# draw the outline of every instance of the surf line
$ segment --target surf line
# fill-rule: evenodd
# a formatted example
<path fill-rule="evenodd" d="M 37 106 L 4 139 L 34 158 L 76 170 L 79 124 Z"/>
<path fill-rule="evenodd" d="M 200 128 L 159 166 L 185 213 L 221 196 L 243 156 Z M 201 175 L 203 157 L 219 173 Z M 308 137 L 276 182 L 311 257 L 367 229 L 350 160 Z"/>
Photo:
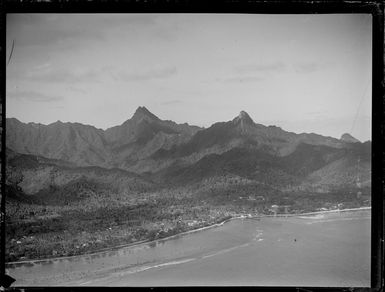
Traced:
<path fill-rule="evenodd" d="M 186 258 L 188 259 L 176 260 L 172 261 L 158 264 L 151 266 L 146 265 L 148 266 L 137 267 L 134 269 L 129 270 L 124 272 L 114 273 L 112 275 L 108 276 L 105 278 L 103 278 L 104 280 L 113 278 L 120 277 L 127 275 L 134 274 L 152 269 L 181 264 L 193 261 L 199 259 L 197 258 Z M 89 280 L 85 282 L 80 283 L 79 286 L 83 286 L 91 283 L 95 281 L 95 279 L 91 280 Z"/>
<path fill-rule="evenodd" d="M 359 208 L 339 209 L 320 211 L 301 213 L 294 213 L 271 215 L 267 215 L 261 214 L 263 215 L 257 215 L 250 217 L 243 217 L 247 219 L 260 218 L 265 218 L 284 217 L 290 217 L 305 216 L 310 215 L 325 214 L 332 213 L 347 212 L 360 211 L 371 210 L 371 207 L 359 207 Z"/>
<path fill-rule="evenodd" d="M 102 249 L 88 253 L 70 256 L 56 257 L 41 259 L 30 260 L 9 262 L 6 263 L 7 268 L 17 268 L 18 266 L 22 266 L 26 264 L 33 264 L 33 265 L 42 263 L 53 262 L 58 262 L 68 260 L 79 260 L 83 258 L 86 258 L 93 255 L 101 254 L 122 249 L 127 248 L 131 248 L 144 245 L 150 244 L 155 242 L 164 241 L 196 232 L 201 231 L 212 228 L 222 226 L 223 224 L 235 219 L 242 219 L 245 217 L 239 216 L 235 217 L 232 217 L 221 222 L 209 225 L 199 228 L 186 231 L 179 233 L 166 237 L 153 240 L 146 240 L 125 244 L 120 245 Z"/>
<path fill-rule="evenodd" d="M 187 263 L 193 261 L 209 258 L 218 255 L 230 252 L 231 251 L 244 247 L 248 246 L 252 243 L 246 243 L 240 245 L 221 250 L 217 252 L 199 257 L 195 257 L 191 258 L 183 259 L 178 260 L 178 259 L 168 262 L 161 263 L 149 266 L 149 265 L 142 266 L 136 267 L 134 268 L 123 272 L 115 273 L 107 277 L 110 278 L 121 277 L 127 275 L 134 274 L 152 269 L 165 267 L 169 266 L 182 264 Z M 93 282 L 95 280 L 91 280 L 82 283 L 79 285 L 86 285 Z"/>

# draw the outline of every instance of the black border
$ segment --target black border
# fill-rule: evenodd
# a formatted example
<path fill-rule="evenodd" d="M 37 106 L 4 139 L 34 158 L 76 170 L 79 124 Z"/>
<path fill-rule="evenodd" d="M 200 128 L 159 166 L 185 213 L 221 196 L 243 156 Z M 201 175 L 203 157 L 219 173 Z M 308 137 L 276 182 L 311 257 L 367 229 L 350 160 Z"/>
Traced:
<path fill-rule="evenodd" d="M 5 123 L 6 119 L 5 112 L 6 114 L 5 103 L 5 65 L 6 51 L 5 47 L 6 43 L 6 35 L 5 33 L 6 19 L 1 13 L 0 20 L 0 68 L 3 68 L 0 71 L 0 91 L 1 113 L 1 133 L 1 150 L 0 154 L 1 168 L 1 194 L 0 219 L 0 226 L 1 230 L 0 235 L 0 244 L 1 248 L 0 261 L 0 279 L 5 273 L 5 234 L 5 212 L 6 214 L 5 205 L 5 151 Z M 0 3 L 0 11 L 5 11 L 4 3 Z"/>
<path fill-rule="evenodd" d="M 5 115 L 6 111 L 5 102 L 6 32 L 6 13 L 13 13 L 215 13 L 292 14 L 353 13 L 367 13 L 372 15 L 372 37 L 373 41 L 372 52 L 372 188 L 372 220 L 371 273 L 371 288 L 344 288 L 330 287 L 326 288 L 314 287 L 241 287 L 245 289 L 281 290 L 304 291 L 384 291 L 384 212 L 385 202 L 384 198 L 385 182 L 385 117 L 384 44 L 384 3 L 380 0 L 369 0 L 365 1 L 353 0 L 348 1 L 334 0 L 313 1 L 289 0 L 209 0 L 205 1 L 179 0 L 48 0 L 51 2 L 37 2 L 40 0 L 0 0 L 0 74 L 1 130 L 1 192 L 2 196 L 0 210 L 5 213 L 5 154 Z M 2 222 L 1 235 L 0 278 L 5 275 L 5 226 Z M 10 290 L 42 290 L 43 287 L 30 288 L 26 287 L 10 288 Z M 79 291 L 85 287 L 73 288 L 55 287 L 55 290 L 64 290 Z M 150 290 L 167 290 L 176 289 L 176 287 L 168 288 L 160 287 Z M 231 287 L 221 287 L 220 289 L 227 289 Z M 190 289 L 193 287 L 185 287 L 182 289 Z"/>

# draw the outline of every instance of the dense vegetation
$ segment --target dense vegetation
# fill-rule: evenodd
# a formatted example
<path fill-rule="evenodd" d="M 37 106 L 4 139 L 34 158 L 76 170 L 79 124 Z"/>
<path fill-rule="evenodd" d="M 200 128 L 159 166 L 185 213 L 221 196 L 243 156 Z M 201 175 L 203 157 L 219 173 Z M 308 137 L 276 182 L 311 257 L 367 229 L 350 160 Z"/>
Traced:
<path fill-rule="evenodd" d="M 67 195 L 61 190 L 59 195 L 52 196 L 50 200 L 33 200 L 14 186 L 8 188 L 9 198 L 7 209 L 7 261 L 44 258 L 59 256 L 67 256 L 86 253 L 125 244 L 167 237 L 185 231 L 213 224 L 241 214 L 272 214 L 271 205 L 290 205 L 289 212 L 294 213 L 313 211 L 323 208 L 329 209 L 358 207 L 370 204 L 370 189 L 361 189 L 359 195 L 357 189 L 341 189 L 324 193 L 301 191 L 282 191 L 246 178 L 224 176 L 205 180 L 192 185 L 178 188 L 164 188 L 156 191 L 124 193 L 111 193 L 103 188 L 95 189 L 95 185 L 82 183 L 72 183 L 70 189 L 66 189 Z M 79 194 L 76 201 L 72 198 L 75 194 Z"/>

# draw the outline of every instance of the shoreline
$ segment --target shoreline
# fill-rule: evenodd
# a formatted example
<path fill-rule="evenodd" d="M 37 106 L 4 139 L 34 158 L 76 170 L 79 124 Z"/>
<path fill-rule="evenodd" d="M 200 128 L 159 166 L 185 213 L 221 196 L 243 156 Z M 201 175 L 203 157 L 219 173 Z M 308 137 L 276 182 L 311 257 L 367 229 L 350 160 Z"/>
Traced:
<path fill-rule="evenodd" d="M 349 212 L 360 211 L 371 210 L 371 207 L 359 207 L 359 208 L 339 209 L 330 210 L 318 211 L 302 213 L 294 213 L 271 215 L 264 215 L 250 217 L 253 218 L 276 217 L 289 217 L 304 216 L 322 214 L 344 212 Z"/>
<path fill-rule="evenodd" d="M 11 268 L 26 264 L 36 264 L 44 262 L 65 260 L 89 256 L 106 252 L 108 252 L 123 248 L 133 247 L 145 244 L 148 244 L 160 241 L 164 241 L 172 239 L 179 236 L 183 236 L 188 234 L 197 232 L 221 226 L 226 223 L 233 220 L 240 219 L 250 219 L 273 218 L 279 218 L 314 215 L 328 213 L 347 212 L 351 212 L 360 211 L 371 210 L 371 207 L 358 207 L 360 208 L 340 209 L 330 210 L 310 212 L 302 213 L 288 214 L 266 215 L 240 215 L 229 218 L 227 218 L 220 222 L 190 230 L 178 233 L 167 237 L 150 240 L 144 240 L 140 241 L 106 248 L 95 251 L 90 253 L 86 253 L 77 255 L 39 259 L 22 261 L 8 262 L 5 263 L 6 268 Z M 14 266 L 12 267 L 6 267 L 8 266 Z"/>

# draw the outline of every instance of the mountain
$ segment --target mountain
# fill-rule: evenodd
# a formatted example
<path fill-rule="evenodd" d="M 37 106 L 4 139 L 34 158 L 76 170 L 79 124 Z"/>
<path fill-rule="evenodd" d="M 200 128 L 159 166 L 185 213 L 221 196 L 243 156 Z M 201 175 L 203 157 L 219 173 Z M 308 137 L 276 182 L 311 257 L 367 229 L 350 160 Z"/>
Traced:
<path fill-rule="evenodd" d="M 132 118 L 123 123 L 122 125 L 110 128 L 105 131 L 105 137 L 109 144 L 111 156 L 112 166 L 129 170 L 135 169 L 135 165 L 144 159 L 150 156 L 157 151 L 161 149 L 170 149 L 172 146 L 181 144 L 189 140 L 200 128 L 195 126 L 191 126 L 187 124 L 178 124 L 171 121 L 161 120 L 150 112 L 144 107 L 139 107 L 134 114 Z"/>
<path fill-rule="evenodd" d="M 16 186 L 10 193 L 10 198 L 15 197 L 27 201 L 33 199 L 34 202 L 43 202 L 46 204 L 62 204 L 67 202 L 80 200 L 92 194 L 96 195 L 110 195 L 114 193 L 127 193 L 148 191 L 154 188 L 154 183 L 140 175 L 119 169 L 107 169 L 99 167 L 78 167 L 71 163 L 55 159 L 50 159 L 36 155 L 22 154 L 16 153 L 7 148 L 7 187 Z"/>
<path fill-rule="evenodd" d="M 344 150 L 344 155 L 333 160 L 325 166 L 320 168 L 313 172 L 308 177 L 308 183 L 314 186 L 318 186 L 327 185 L 337 187 L 344 186 L 342 185 L 348 186 L 371 187 L 371 142 L 359 143 L 361 142 L 356 142 Z"/>
<path fill-rule="evenodd" d="M 343 148 L 345 144 L 341 141 L 331 137 L 326 137 L 315 134 L 297 134 L 285 131 L 278 127 L 274 126 L 266 126 L 255 123 L 246 112 L 243 111 L 236 117 L 232 121 L 215 123 L 210 127 L 198 132 L 186 143 L 175 145 L 170 149 L 160 149 L 150 157 L 156 160 L 174 159 L 178 158 L 187 161 L 194 162 L 200 159 L 207 154 L 220 154 L 237 147 L 259 149 L 272 155 L 281 156 L 285 156 L 291 154 L 302 143 L 313 145 L 321 145 L 336 148 Z"/>
<path fill-rule="evenodd" d="M 7 147 L 18 153 L 30 155 L 23 157 L 23 163 L 32 164 L 37 159 L 40 166 L 45 164 L 45 173 L 51 173 L 47 165 L 66 173 L 71 169 L 71 173 L 86 173 L 92 170 L 85 168 L 90 166 L 124 171 L 131 176 L 135 173 L 159 183 L 165 182 L 171 185 L 180 185 L 194 183 L 214 177 L 234 176 L 248 179 L 284 189 L 293 188 L 309 188 L 313 186 L 332 187 L 347 185 L 355 186 L 358 176 L 367 187 L 371 184 L 370 173 L 371 142 L 362 143 L 346 133 L 339 139 L 311 133 L 298 134 L 286 131 L 276 126 L 267 126 L 255 123 L 246 111 L 242 111 L 230 121 L 216 123 L 205 129 L 185 124 L 178 124 L 172 121 L 160 119 L 144 107 L 139 107 L 131 118 L 120 125 L 104 130 L 76 123 L 65 123 L 57 122 L 46 126 L 32 123 L 24 124 L 15 119 L 7 119 Z M 360 167 L 355 166 L 360 160 Z M 104 172 L 103 176 L 111 177 Z M 76 181 L 75 176 L 70 181 Z"/>
<path fill-rule="evenodd" d="M 164 121 L 158 118 L 144 107 L 138 107 L 132 118 L 126 121 L 121 125 L 104 130 L 78 123 L 63 123 L 59 121 L 48 125 L 32 123 L 25 124 L 14 118 L 7 119 L 7 147 L 19 153 L 37 155 L 53 159 L 58 159 L 74 163 L 79 166 L 87 166 L 116 167 L 128 169 L 139 160 L 147 157 L 159 149 L 166 149 L 184 142 L 201 128 L 184 124 L 177 124 L 171 121 Z"/>
<path fill-rule="evenodd" d="M 298 134 L 287 132 L 276 126 L 266 126 L 255 123 L 245 111 L 241 111 L 232 121 L 216 123 L 209 128 L 200 130 L 186 143 L 176 145 L 169 149 L 160 149 L 150 157 L 153 163 L 152 168 L 158 181 L 168 181 L 172 184 L 185 184 L 191 182 L 196 182 L 218 176 L 238 176 L 274 185 L 304 187 L 308 188 L 312 184 L 327 187 L 342 185 L 355 185 L 355 179 L 358 175 L 365 178 L 366 185 L 370 185 L 370 157 L 371 143 L 349 143 L 330 137 L 326 137 L 312 133 L 308 134 L 304 133 Z M 352 167 L 359 158 L 362 162 L 359 169 Z"/>
<path fill-rule="evenodd" d="M 352 136 L 348 133 L 346 133 L 342 135 L 340 139 L 342 141 L 348 143 L 359 143 L 360 141 Z"/>
<path fill-rule="evenodd" d="M 266 185 L 270 185 L 282 190 L 293 189 L 312 189 L 316 186 L 322 187 L 326 190 L 340 186 L 356 186 L 357 177 L 361 177 L 362 186 L 370 186 L 371 179 L 370 174 L 370 143 L 359 145 L 355 149 L 347 148 L 337 148 L 301 143 L 292 154 L 284 156 L 270 154 L 262 149 L 239 147 L 235 147 L 223 153 L 206 155 L 195 163 L 190 164 L 176 163 L 160 171 L 155 175 L 158 181 L 168 182 L 172 185 L 182 185 L 190 183 L 194 183 L 214 177 L 242 177 Z M 360 165 L 356 166 L 359 159 Z"/>
<path fill-rule="evenodd" d="M 66 161 L 74 162 L 80 165 L 102 165 L 106 163 L 108 159 L 107 142 L 104 137 L 103 131 L 94 127 L 77 123 L 63 123 L 59 121 L 48 125 L 32 123 L 25 124 L 13 118 L 6 120 L 7 133 L 6 134 L 7 147 L 19 153 L 40 155 L 48 158 L 59 159 Z"/>

